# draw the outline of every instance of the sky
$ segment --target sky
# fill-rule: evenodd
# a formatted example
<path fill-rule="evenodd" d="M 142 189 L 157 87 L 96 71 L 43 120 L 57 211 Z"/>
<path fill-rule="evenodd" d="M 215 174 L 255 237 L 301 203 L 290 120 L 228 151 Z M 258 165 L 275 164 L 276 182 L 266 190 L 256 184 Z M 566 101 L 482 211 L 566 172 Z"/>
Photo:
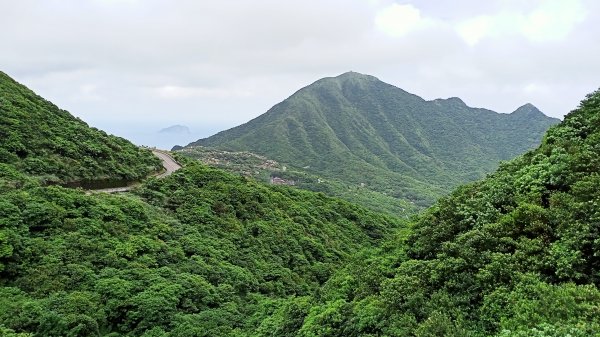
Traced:
<path fill-rule="evenodd" d="M 193 0 L 0 0 L 0 69 L 44 97 L 94 126 L 141 144 L 165 148 L 203 138 L 245 122 L 263 113 L 301 88 L 321 78 L 352 71 L 368 74 L 427 99 L 459 97 L 468 105 L 509 113 L 525 103 L 532 103 L 549 116 L 560 117 L 576 107 L 584 96 L 600 87 L 600 0 L 424 0 L 416 1 L 368 0 Z M 188 126 L 191 133 L 178 135 L 159 133 L 160 129 L 176 124 Z"/>

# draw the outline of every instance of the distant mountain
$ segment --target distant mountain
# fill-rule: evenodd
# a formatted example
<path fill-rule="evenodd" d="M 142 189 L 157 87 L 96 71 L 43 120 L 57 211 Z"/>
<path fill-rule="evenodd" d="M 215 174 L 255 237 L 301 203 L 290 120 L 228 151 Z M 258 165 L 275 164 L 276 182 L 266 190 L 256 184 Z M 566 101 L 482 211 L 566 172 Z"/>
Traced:
<path fill-rule="evenodd" d="M 309 168 L 314 173 L 364 186 L 397 198 L 407 199 L 425 207 L 454 186 L 480 178 L 497 167 L 500 161 L 510 159 L 539 144 L 544 132 L 560 120 L 546 116 L 531 104 L 526 104 L 510 114 L 501 114 L 490 110 L 468 107 L 460 98 L 439 99 L 428 101 L 394 86 L 383 82 L 372 76 L 349 72 L 336 77 L 322 79 L 300 90 L 262 115 L 245 124 L 192 143 L 187 146 L 202 145 L 230 151 L 250 151 L 279 161 L 287 165 Z"/>
<path fill-rule="evenodd" d="M 161 167 L 160 161 L 147 150 L 141 149 L 125 139 L 109 135 L 103 131 L 90 127 L 84 122 L 39 96 L 0 71 L 0 181 L 5 176 L 9 176 L 8 171 L 16 170 L 38 178 L 45 182 L 69 182 L 85 180 L 132 180 L 141 178 Z"/>
<path fill-rule="evenodd" d="M 190 130 L 187 126 L 181 125 L 175 125 L 159 130 L 159 133 L 168 134 L 175 134 L 182 135 L 180 134 L 186 135 L 190 134 Z"/>

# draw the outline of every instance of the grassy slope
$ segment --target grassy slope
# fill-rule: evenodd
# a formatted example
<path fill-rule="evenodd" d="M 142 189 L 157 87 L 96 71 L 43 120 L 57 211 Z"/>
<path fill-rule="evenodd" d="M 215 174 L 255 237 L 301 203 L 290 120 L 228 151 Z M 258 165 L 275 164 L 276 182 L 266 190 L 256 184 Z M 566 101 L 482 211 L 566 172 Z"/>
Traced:
<path fill-rule="evenodd" d="M 62 110 L 4 74 L 0 71 L 0 146 L 0 163 L 5 164 L 49 182 L 66 182 L 84 180 L 133 180 L 141 178 L 160 168 L 160 161 L 147 150 L 143 150 L 126 140 L 118 137 L 108 135 L 104 132 L 90 127 L 82 121 Z"/>
<path fill-rule="evenodd" d="M 221 149 L 251 151 L 296 167 L 308 167 L 316 174 L 356 184 L 364 183 L 370 188 L 400 198 L 412 200 L 422 205 L 430 204 L 450 187 L 480 178 L 495 168 L 500 161 L 509 159 L 538 144 L 544 131 L 558 120 L 547 117 L 528 104 L 511 115 L 498 114 L 488 110 L 469 108 L 458 99 L 427 101 L 369 76 L 353 73 L 347 73 L 337 77 L 322 79 L 299 91 L 264 114 L 245 124 L 191 144 L 217 147 Z"/>

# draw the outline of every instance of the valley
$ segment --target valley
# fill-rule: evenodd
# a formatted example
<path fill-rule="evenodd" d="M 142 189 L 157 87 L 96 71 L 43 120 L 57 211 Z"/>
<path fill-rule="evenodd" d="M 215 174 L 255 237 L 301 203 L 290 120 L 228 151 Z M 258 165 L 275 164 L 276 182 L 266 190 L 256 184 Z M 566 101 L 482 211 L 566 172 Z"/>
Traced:
<path fill-rule="evenodd" d="M 12 337 L 51 336 L 458 336 L 598 336 L 600 301 L 599 219 L 600 91 L 592 92 L 560 124 L 527 105 L 508 115 L 471 110 L 456 99 L 426 102 L 406 93 L 402 96 L 411 104 L 443 107 L 427 113 L 449 117 L 438 124 L 416 122 L 424 115 L 389 115 L 369 98 L 370 114 L 409 123 L 413 133 L 381 135 L 372 131 L 377 120 L 360 114 L 339 123 L 351 129 L 340 144 L 341 134 L 314 130 L 316 117 L 306 120 L 277 112 L 291 106 L 299 115 L 329 109 L 295 110 L 308 102 L 306 96 L 279 105 L 266 115 L 286 122 L 269 128 L 242 126 L 199 143 L 221 143 L 214 148 L 194 143 L 172 153 L 151 151 L 89 126 L 2 73 L 0 82 L 0 335 Z M 335 106 L 361 94 L 363 85 L 399 93 L 398 89 L 352 73 L 335 80 L 340 87 L 332 92 L 328 78 L 311 93 L 327 100 L 344 91 Z M 79 188 L 65 188 L 63 184 L 97 179 L 138 179 L 141 184 L 122 193 L 89 193 Z M 453 125 L 451 113 L 485 119 L 464 125 L 494 125 L 499 129 L 453 134 L 441 125 Z M 285 149 L 269 148 L 279 159 L 234 148 L 261 146 L 260 133 L 269 131 L 276 144 L 295 145 Z M 500 130 L 514 143 L 493 150 L 479 137 Z M 295 140 L 303 140 L 308 154 L 302 160 Z M 443 137 L 443 141 L 426 138 L 425 134 Z M 447 150 L 439 146 L 452 139 Z M 378 125 L 389 130 L 390 122 Z M 347 151 L 360 153 L 348 158 Z"/>
<path fill-rule="evenodd" d="M 327 178 L 306 168 L 287 166 L 268 158 L 248 152 L 232 152 L 199 146 L 190 146 L 175 152 L 184 156 L 201 161 L 207 165 L 245 176 L 264 183 L 290 185 L 298 188 L 338 197 L 354 203 L 359 204 L 372 210 L 406 218 L 419 212 L 422 208 L 416 205 L 412 201 L 396 198 L 383 192 L 379 192 L 360 184 L 350 183 L 336 177 Z"/>

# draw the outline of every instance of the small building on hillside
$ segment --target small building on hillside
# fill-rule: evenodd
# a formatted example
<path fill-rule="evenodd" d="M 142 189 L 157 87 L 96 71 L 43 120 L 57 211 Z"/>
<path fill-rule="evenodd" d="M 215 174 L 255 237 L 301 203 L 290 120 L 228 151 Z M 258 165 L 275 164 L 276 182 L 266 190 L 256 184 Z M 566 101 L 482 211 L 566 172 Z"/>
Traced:
<path fill-rule="evenodd" d="M 276 185 L 286 185 L 293 186 L 295 185 L 295 181 L 293 180 L 288 180 L 278 177 L 274 177 L 273 175 L 270 179 L 270 183 Z"/>

